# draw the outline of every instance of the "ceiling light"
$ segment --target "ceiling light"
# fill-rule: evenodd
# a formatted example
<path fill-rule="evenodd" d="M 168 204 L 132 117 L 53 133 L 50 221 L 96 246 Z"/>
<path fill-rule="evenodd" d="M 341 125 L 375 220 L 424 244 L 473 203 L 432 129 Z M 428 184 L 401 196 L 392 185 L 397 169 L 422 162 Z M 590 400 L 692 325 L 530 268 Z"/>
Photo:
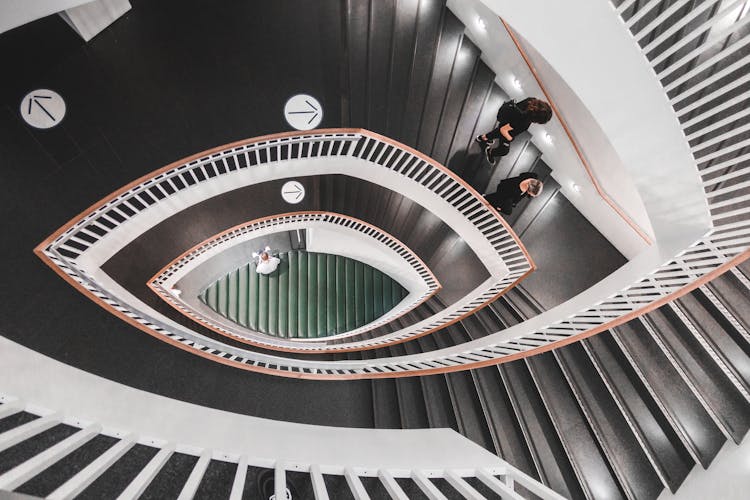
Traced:
<path fill-rule="evenodd" d="M 575 183 L 572 183 L 571 187 L 576 193 L 580 193 L 581 191 L 581 186 Z"/>
<path fill-rule="evenodd" d="M 513 75 L 511 75 L 510 80 L 512 85 L 516 90 L 521 91 L 523 88 L 521 82 L 518 78 Z"/>
<path fill-rule="evenodd" d="M 543 134 L 543 139 L 546 143 L 551 145 L 553 142 L 553 138 L 549 133 L 545 131 Z"/>
<path fill-rule="evenodd" d="M 486 23 L 481 17 L 477 17 L 476 23 L 478 28 L 483 31 L 486 31 L 487 27 Z"/>

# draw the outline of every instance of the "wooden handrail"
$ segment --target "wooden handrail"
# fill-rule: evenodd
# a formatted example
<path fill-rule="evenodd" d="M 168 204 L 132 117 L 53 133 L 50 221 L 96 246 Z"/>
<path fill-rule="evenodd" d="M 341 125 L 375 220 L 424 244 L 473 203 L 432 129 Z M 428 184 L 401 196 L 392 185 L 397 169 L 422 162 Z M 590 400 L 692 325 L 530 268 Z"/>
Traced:
<path fill-rule="evenodd" d="M 357 218 L 337 213 L 324 211 L 298 211 L 263 217 L 239 224 L 208 238 L 197 244 L 174 259 L 154 275 L 146 284 L 157 296 L 183 315 L 192 321 L 197 321 L 203 326 L 208 328 L 216 333 L 246 344 L 273 350 L 306 354 L 318 354 L 322 352 L 344 352 L 357 349 L 336 349 L 337 344 L 328 345 L 304 344 L 309 346 L 305 349 L 269 343 L 263 342 L 236 334 L 232 334 L 218 327 L 206 319 L 192 316 L 172 301 L 166 300 L 160 292 L 160 286 L 156 284 L 160 276 L 175 264 L 201 247 L 241 228 L 270 220 L 299 215 L 327 215 L 353 221 L 375 230 L 407 249 L 409 248 L 401 241 L 385 231 Z M 411 252 L 412 256 L 419 261 L 435 282 L 437 287 L 420 300 L 389 320 L 393 321 L 403 316 L 428 300 L 442 289 L 442 285 L 434 274 L 419 256 Z M 317 341 L 324 342 L 332 339 L 328 337 L 320 337 Z M 397 342 L 379 344 L 371 348 L 386 346 Z M 335 339 L 347 338 L 345 334 L 337 335 Z M 359 335 L 365 331 L 352 333 L 350 336 Z M 282 339 L 290 342 L 294 339 Z"/>
<path fill-rule="evenodd" d="M 90 299 L 123 319 L 127 318 L 106 302 L 79 284 L 67 274 L 63 272 L 45 255 L 44 250 L 55 242 L 59 236 L 75 226 L 88 215 L 137 186 L 168 171 L 220 152 L 259 143 L 298 136 L 311 137 L 338 134 L 356 134 L 383 142 L 414 156 L 442 172 L 468 192 L 490 212 L 495 222 L 499 222 L 523 254 L 530 268 L 509 285 L 470 310 L 436 327 L 402 338 L 370 345 L 329 348 L 324 350 L 335 352 L 344 352 L 375 349 L 386 346 L 406 342 L 427 335 L 453 324 L 473 314 L 486 306 L 516 286 L 537 268 L 527 250 L 505 219 L 471 186 L 445 166 L 417 150 L 386 137 L 364 129 L 351 129 L 339 128 L 314 130 L 303 133 L 297 132 L 287 132 L 263 136 L 231 143 L 191 155 L 145 175 L 131 182 L 95 203 L 60 228 L 38 245 L 34 251 L 43 261 Z M 280 351 L 306 353 L 318 353 L 323 350 L 300 349 L 270 345 L 232 336 L 233 339 L 248 344 Z M 137 321 L 127 320 L 131 324 L 153 335 L 154 332 Z M 156 334 L 157 338 L 187 347 L 180 343 Z M 221 332 L 211 327 L 213 331 Z"/>
<path fill-rule="evenodd" d="M 521 45 L 511 28 L 503 18 L 499 18 L 507 32 L 529 69 L 566 134 L 585 170 L 591 182 L 595 188 L 598 194 L 618 215 L 627 224 L 649 245 L 653 243 L 649 237 L 617 204 L 604 190 L 599 183 L 579 144 L 574 137 L 562 114 L 544 85 L 529 57 Z"/>

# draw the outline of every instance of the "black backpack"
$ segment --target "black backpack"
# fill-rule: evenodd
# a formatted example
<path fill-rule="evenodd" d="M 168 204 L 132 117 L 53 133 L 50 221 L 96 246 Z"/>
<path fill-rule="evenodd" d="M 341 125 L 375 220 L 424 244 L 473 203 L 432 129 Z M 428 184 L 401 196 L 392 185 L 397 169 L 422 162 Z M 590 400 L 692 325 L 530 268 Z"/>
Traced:
<path fill-rule="evenodd" d="M 508 123 L 511 117 L 514 117 L 523 114 L 523 113 L 515 101 L 511 99 L 512 100 L 505 101 L 499 109 L 497 115 L 497 121 L 503 124 Z"/>

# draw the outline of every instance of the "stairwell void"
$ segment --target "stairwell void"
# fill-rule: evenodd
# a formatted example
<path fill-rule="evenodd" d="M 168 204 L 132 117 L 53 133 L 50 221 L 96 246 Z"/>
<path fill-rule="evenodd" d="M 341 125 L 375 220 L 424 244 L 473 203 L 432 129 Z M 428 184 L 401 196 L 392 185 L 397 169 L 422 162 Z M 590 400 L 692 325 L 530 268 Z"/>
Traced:
<path fill-rule="evenodd" d="M 47 18 L 0 35 L 0 54 L 15 71 L 0 83 L 0 122 L 2 157 L 3 275 L 7 283 L 0 305 L 0 334 L 38 353 L 127 386 L 206 407 L 289 422 L 369 429 L 451 428 L 567 498 L 657 498 L 664 489 L 676 491 L 693 468 L 708 468 L 725 442 L 740 443 L 750 427 L 750 317 L 747 303 L 750 269 L 742 262 L 677 298 L 627 322 L 553 350 L 472 369 L 409 377 L 381 378 L 423 362 L 442 368 L 518 353 L 580 326 L 565 325 L 513 343 L 471 352 L 487 338 L 535 319 L 624 266 L 628 261 L 577 211 L 533 135 L 522 136 L 502 163 L 491 169 L 472 139 L 493 126 L 497 106 L 511 94 L 504 76 L 490 68 L 457 14 L 435 0 L 272 2 L 261 9 L 245 2 L 133 2 L 132 12 L 85 45 L 58 18 Z M 298 364 L 333 363 L 356 371 L 358 363 L 384 367 L 373 379 L 299 380 L 240 370 L 155 340 L 130 322 L 115 318 L 76 292 L 33 255 L 31 249 L 99 199 L 161 166 L 218 145 L 287 130 L 280 111 L 289 96 L 303 91 L 317 97 L 326 107 L 321 129 L 365 129 L 399 142 L 445 166 L 481 193 L 494 190 L 493 182 L 531 169 L 546 183 L 542 198 L 521 203 L 507 220 L 539 269 L 487 306 L 440 329 L 404 341 L 378 345 L 376 338 L 411 328 L 446 310 L 456 298 L 489 278 L 480 257 L 452 227 L 408 197 L 367 180 L 335 173 L 310 176 L 306 185 L 319 209 L 365 219 L 403 240 L 439 278 L 444 290 L 418 307 L 356 339 L 331 340 L 326 352 L 283 352 L 220 335 L 196 323 L 200 336 L 227 344 L 213 356 L 237 360 L 240 348 L 274 365 L 280 356 Z M 694 278 L 688 271 L 744 245 L 747 210 L 747 20 L 742 2 L 624 1 L 604 2 L 655 71 L 684 132 L 708 194 L 716 236 L 657 279 L 666 287 Z M 76 450 L 12 489 L 25 494 L 47 496 L 106 453 L 119 458 L 79 495 L 83 498 L 116 498 L 146 469 L 153 472 L 143 497 L 172 498 L 194 483 L 197 497 L 228 498 L 238 474 L 245 474 L 241 489 L 250 496 L 269 484 L 276 466 L 203 455 L 198 450 L 137 441 L 12 408 L 0 406 L 0 440 L 28 436 L 0 453 L 0 476 L 62 443 Z M 189 321 L 146 286 L 157 271 L 192 246 L 221 231 L 265 214 L 251 212 L 264 195 L 249 189 L 236 198 L 212 199 L 199 210 L 165 218 L 160 237 L 145 234 L 101 264 L 105 274 L 137 290 L 136 297 L 179 326 Z M 393 497 L 388 477 L 287 469 L 286 479 L 300 498 L 309 497 L 321 480 L 332 499 L 365 493 L 372 498 Z M 64 95 L 70 110 L 61 126 L 45 132 L 26 127 L 18 114 L 19 99 L 33 88 L 52 88 Z M 486 498 L 497 498 L 475 474 L 462 478 L 392 477 L 409 498 L 420 498 L 428 483 L 448 498 L 468 497 L 466 483 Z M 319 154 L 338 150 L 336 145 L 277 148 L 275 154 Z M 384 160 L 391 151 L 363 139 L 362 156 Z M 115 226 L 140 209 L 125 206 L 101 219 Z M 195 176 L 218 177 L 238 166 L 228 161 Z M 463 346 L 462 353 L 426 361 L 419 357 Z M 157 187 L 138 204 L 158 205 L 164 193 Z M 334 348 L 348 342 L 367 343 L 367 349 Z M 451 268 L 462 280 L 441 279 Z M 213 349 L 194 340 L 191 350 Z M 650 289 L 634 293 L 652 301 Z M 601 307 L 619 315 L 619 304 Z"/>

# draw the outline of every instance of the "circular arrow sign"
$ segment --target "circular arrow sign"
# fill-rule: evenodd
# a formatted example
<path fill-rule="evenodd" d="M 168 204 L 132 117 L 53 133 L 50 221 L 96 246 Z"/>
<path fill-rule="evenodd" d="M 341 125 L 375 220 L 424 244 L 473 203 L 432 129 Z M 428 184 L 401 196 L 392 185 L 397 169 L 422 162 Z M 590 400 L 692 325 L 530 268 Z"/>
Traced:
<path fill-rule="evenodd" d="M 288 181 L 283 185 L 281 190 L 282 198 L 288 203 L 292 204 L 296 204 L 300 202 L 304 199 L 305 193 L 305 189 L 303 185 L 297 181 Z"/>
<path fill-rule="evenodd" d="M 284 109 L 285 118 L 289 125 L 298 130 L 310 130 L 315 128 L 321 123 L 323 115 L 322 107 L 318 100 L 311 96 L 303 94 L 299 94 L 290 98 L 286 103 Z"/>
<path fill-rule="evenodd" d="M 20 107 L 21 115 L 26 122 L 33 127 L 41 129 L 47 129 L 58 125 L 62 120 L 66 112 L 66 106 L 62 97 L 57 93 L 51 90 L 45 89 L 39 89 L 31 92 L 23 98 Z"/>

